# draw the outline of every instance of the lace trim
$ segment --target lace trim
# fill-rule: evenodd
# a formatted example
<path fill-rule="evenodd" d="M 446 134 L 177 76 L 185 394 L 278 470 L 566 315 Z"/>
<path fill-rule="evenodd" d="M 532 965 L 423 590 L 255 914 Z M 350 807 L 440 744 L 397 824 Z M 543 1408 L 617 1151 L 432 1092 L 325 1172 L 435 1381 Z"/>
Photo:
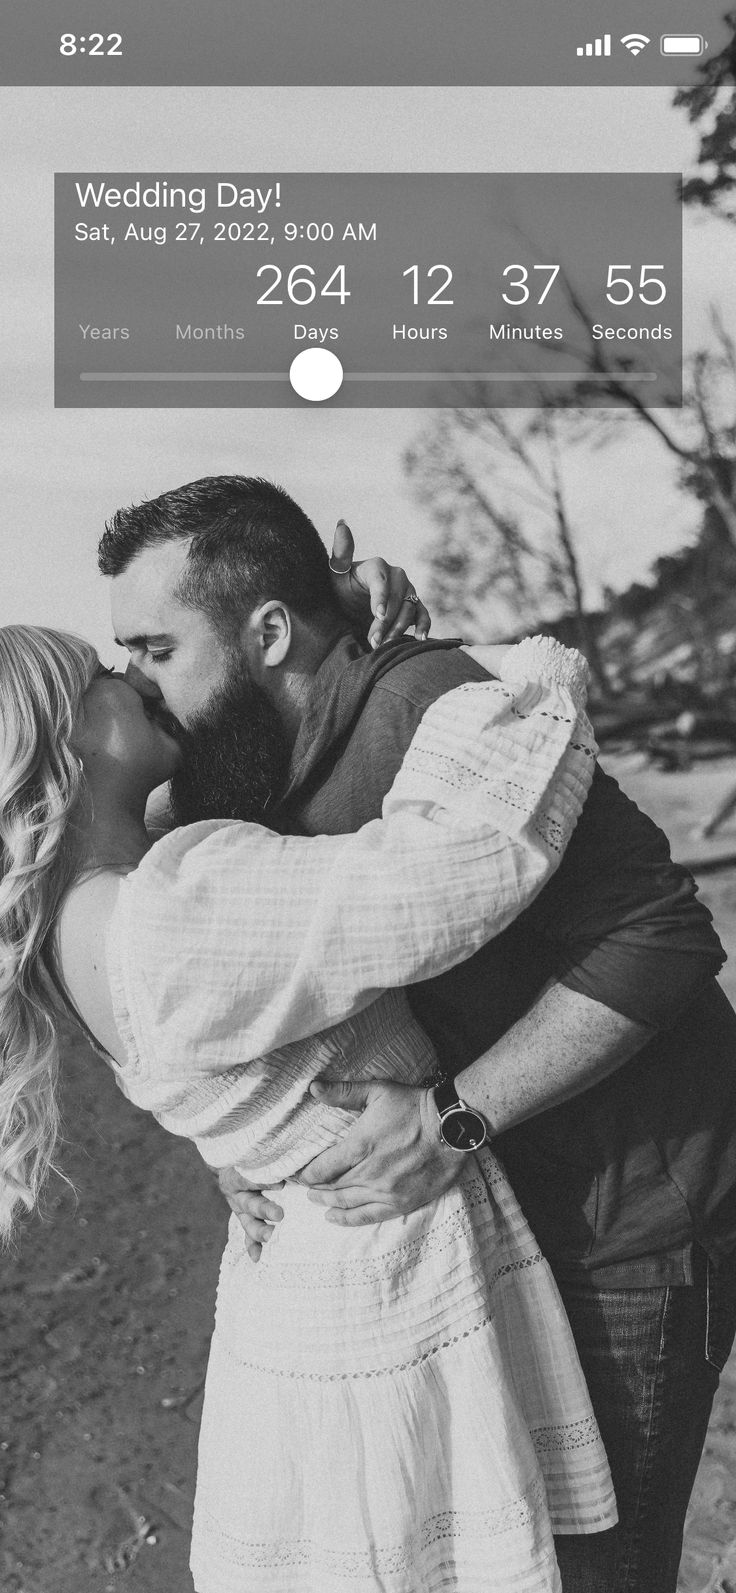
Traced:
<path fill-rule="evenodd" d="M 550 1425 L 532 1428 L 531 1434 L 537 1455 L 544 1455 L 552 1453 L 570 1452 L 598 1444 L 600 1437 L 595 1417 L 591 1414 L 572 1423 Z"/>
<path fill-rule="evenodd" d="M 351 1578 L 407 1574 L 415 1568 L 418 1559 L 435 1545 L 467 1538 L 471 1540 L 489 1540 L 512 1533 L 528 1533 L 546 1513 L 546 1495 L 542 1479 L 534 1479 L 526 1495 L 515 1498 L 497 1509 L 480 1512 L 448 1510 L 431 1517 L 401 1543 L 385 1547 L 372 1545 L 363 1550 L 341 1550 L 307 1537 L 270 1541 L 247 1540 L 234 1536 L 198 1498 L 195 1517 L 195 1541 L 202 1524 L 220 1539 L 231 1564 L 243 1569 L 272 1569 L 296 1571 L 307 1567 L 330 1575 Z M 543 1548 L 540 1558 L 547 1558 Z"/>
<path fill-rule="evenodd" d="M 540 792 L 549 783 L 549 776 L 535 786 L 532 779 L 528 786 L 512 780 L 502 781 L 497 772 L 486 773 L 471 764 L 461 763 L 458 758 L 450 754 L 437 752 L 427 748 L 418 747 L 415 751 L 410 751 L 405 755 L 404 768 L 421 774 L 427 772 L 438 782 L 455 790 L 484 790 L 500 802 L 525 813 L 532 813 Z M 537 713 L 534 717 L 549 718 L 562 723 L 573 723 L 572 719 L 548 713 Z M 590 756 L 595 756 L 591 747 L 571 743 L 572 747 Z M 512 707 L 511 712 L 519 719 L 531 718 Z"/>
<path fill-rule="evenodd" d="M 479 1249 L 478 1238 L 464 1214 L 458 1213 L 439 1227 L 371 1260 L 328 1264 L 295 1263 L 280 1265 L 272 1251 L 273 1260 L 266 1264 L 263 1258 L 258 1273 L 268 1288 L 282 1280 L 287 1287 L 302 1288 L 312 1291 L 316 1288 L 341 1290 L 350 1285 L 370 1285 L 386 1281 L 396 1269 L 415 1268 L 418 1262 L 435 1258 L 443 1254 L 460 1240 L 470 1237 Z M 534 1252 L 499 1264 L 492 1273 L 485 1274 L 486 1287 L 492 1288 L 502 1277 L 543 1263 L 543 1253 L 537 1248 Z"/>
<path fill-rule="evenodd" d="M 453 1348 L 458 1344 L 490 1326 L 493 1318 L 488 1314 L 470 1328 L 444 1339 L 411 1359 L 395 1364 L 352 1371 L 338 1372 L 300 1371 L 292 1368 L 280 1368 L 257 1361 L 237 1357 L 221 1335 L 220 1340 L 221 1351 L 238 1367 L 291 1382 L 346 1383 L 382 1378 L 410 1370 L 425 1363 L 445 1350 Z"/>
<path fill-rule="evenodd" d="M 488 774 L 469 764 L 461 763 L 458 758 L 450 754 L 437 752 L 427 748 L 418 748 L 414 754 L 410 751 L 405 757 L 405 766 L 421 773 L 428 769 L 437 781 L 456 790 L 484 789 L 491 792 L 501 800 L 506 800 L 504 793 L 515 791 L 530 795 L 521 785 L 508 781 L 503 786 L 495 771 Z M 520 807 L 525 811 L 529 810 L 531 804 L 515 802 L 509 795 L 509 805 Z"/>
<path fill-rule="evenodd" d="M 312 1262 L 279 1264 L 278 1249 L 266 1249 L 253 1281 L 267 1278 L 269 1287 L 281 1277 L 292 1287 L 342 1288 L 350 1282 L 383 1282 L 394 1267 L 406 1268 L 424 1257 L 430 1258 L 442 1253 L 455 1242 L 469 1239 L 477 1245 L 479 1238 L 470 1219 L 473 1212 L 486 1208 L 492 1218 L 492 1209 L 488 1203 L 489 1190 L 496 1184 L 505 1184 L 505 1177 L 496 1161 L 489 1158 L 487 1177 L 480 1172 L 466 1177 L 463 1187 L 463 1204 L 424 1232 L 383 1251 L 374 1259 L 363 1258 L 320 1264 Z M 519 1241 L 517 1257 L 497 1268 L 490 1282 L 507 1273 L 543 1263 L 543 1255 L 538 1247 L 524 1255 Z M 226 1250 L 224 1261 L 231 1270 L 242 1264 L 245 1242 L 244 1237 L 236 1255 Z"/>
<path fill-rule="evenodd" d="M 586 778 L 582 773 L 568 772 L 567 796 L 553 790 L 544 806 L 550 771 L 528 765 L 521 779 L 505 778 L 498 766 L 488 768 L 483 761 L 475 762 L 471 748 L 460 754 L 424 744 L 416 737 L 405 754 L 401 778 L 410 784 L 413 778 L 426 792 L 433 784 L 441 789 L 477 793 L 482 800 L 496 804 L 501 811 L 529 821 L 533 832 L 551 852 L 561 855 L 587 792 Z M 524 712 L 503 680 L 496 683 L 497 693 L 504 699 L 509 718 L 519 721 L 546 720 L 562 725 L 578 725 L 578 739 L 569 743 L 568 750 L 591 762 L 597 757 L 597 749 L 592 732 L 586 736 L 587 721 L 582 713 L 558 712 L 536 706 Z M 478 694 L 478 683 L 466 683 L 456 688 L 452 696 Z M 563 671 L 567 664 L 566 650 L 561 648 Z M 577 672 L 577 663 L 572 666 L 573 677 Z"/>

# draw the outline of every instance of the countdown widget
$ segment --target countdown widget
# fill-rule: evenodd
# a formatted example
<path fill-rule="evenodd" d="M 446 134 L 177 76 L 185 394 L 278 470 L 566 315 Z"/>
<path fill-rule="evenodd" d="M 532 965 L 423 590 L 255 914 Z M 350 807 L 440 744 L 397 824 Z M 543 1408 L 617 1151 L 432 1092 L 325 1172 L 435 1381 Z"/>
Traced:
<path fill-rule="evenodd" d="M 634 387 L 654 405 L 677 405 L 681 387 L 681 226 L 675 174 L 261 174 L 242 173 L 66 173 L 56 178 L 56 401 L 58 406 L 283 406 L 327 401 L 339 406 L 430 407 L 460 404 L 617 403 Z"/>

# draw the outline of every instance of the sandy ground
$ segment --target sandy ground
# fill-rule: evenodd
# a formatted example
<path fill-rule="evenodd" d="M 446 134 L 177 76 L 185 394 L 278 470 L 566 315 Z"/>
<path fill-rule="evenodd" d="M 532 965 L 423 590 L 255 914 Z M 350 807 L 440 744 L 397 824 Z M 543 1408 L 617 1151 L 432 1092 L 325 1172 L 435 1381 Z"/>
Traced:
<path fill-rule="evenodd" d="M 218 1264 L 227 1217 L 212 1179 L 189 1146 L 169 1137 L 125 1101 L 101 1062 L 71 1038 L 64 1057 L 66 1141 L 62 1161 L 77 1193 L 55 1182 L 44 1221 L 28 1223 L 17 1255 L 3 1261 L 2 1398 L 0 1414 L 0 1501 L 4 1529 L 0 1549 L 1 1593 L 193 1593 L 187 1562 L 201 1385 L 212 1318 Z M 690 1515 L 680 1593 L 736 1593 L 736 1357 L 724 1376 Z M 626 788 L 668 828 L 681 855 L 687 854 L 692 823 L 736 778 L 736 761 L 677 776 L 655 774 L 634 759 L 618 760 L 615 769 Z M 734 958 L 725 983 L 736 998 L 736 867 L 703 877 L 702 891 Z M 736 848 L 736 821 L 720 837 Z"/>

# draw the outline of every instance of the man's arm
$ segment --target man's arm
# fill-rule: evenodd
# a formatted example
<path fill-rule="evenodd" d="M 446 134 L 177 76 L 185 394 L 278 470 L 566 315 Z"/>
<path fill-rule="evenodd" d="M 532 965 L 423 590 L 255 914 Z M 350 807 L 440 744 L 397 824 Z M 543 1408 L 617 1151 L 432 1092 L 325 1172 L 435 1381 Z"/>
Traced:
<path fill-rule="evenodd" d="M 336 1081 L 315 1084 L 312 1091 L 323 1100 L 361 1114 L 337 1144 L 314 1160 L 301 1176 L 312 1188 L 312 1200 L 329 1208 L 326 1219 L 347 1226 L 362 1225 L 406 1213 L 441 1195 L 457 1178 L 463 1160 L 439 1141 L 436 1114 L 427 1090 L 382 1082 L 358 1084 Z M 492 1137 L 587 1090 L 623 1065 L 652 1037 L 652 1030 L 587 997 L 554 982 L 542 992 L 527 1013 L 485 1053 L 455 1077 L 459 1095 L 484 1116 Z M 250 1258 L 256 1261 L 284 1212 L 268 1194 L 246 1189 L 240 1176 L 231 1168 L 220 1174 L 220 1188 L 243 1226 Z"/>
<path fill-rule="evenodd" d="M 655 1030 L 557 982 L 550 982 L 519 1021 L 484 1055 L 456 1075 L 459 1093 L 482 1114 L 494 1136 L 586 1091 L 630 1060 L 654 1036 Z"/>
<path fill-rule="evenodd" d="M 707 913 L 696 900 L 693 884 L 671 864 L 665 840 L 604 775 L 599 777 L 597 802 L 588 802 L 564 868 L 532 908 L 530 927 L 554 949 L 560 983 L 541 996 L 482 1059 L 457 1075 L 459 1092 L 487 1117 L 497 1132 L 584 1092 L 625 1063 L 659 1030 L 672 1022 L 680 1005 L 688 1005 L 717 970 L 722 955 Z M 427 1114 L 422 1128 L 418 1092 L 394 1087 L 389 1103 L 384 1084 L 370 1086 L 371 1105 L 334 1152 L 365 1156 L 357 1137 L 370 1132 L 377 1140 L 397 1126 L 398 1156 L 406 1155 L 404 1196 L 413 1176 L 422 1188 L 436 1175 L 434 1191 L 420 1195 L 417 1205 L 447 1185 L 459 1159 L 439 1145 L 433 1118 Z M 406 716 L 423 708 L 416 680 L 411 705 L 388 678 L 388 690 L 375 691 L 365 712 L 380 711 L 381 745 L 398 764 L 407 730 Z M 254 1260 L 272 1231 L 271 1205 L 240 1196 L 237 1209 Z M 311 1174 L 326 1179 L 325 1162 L 313 1163 Z M 368 779 L 381 773 L 376 760 L 365 767 Z M 365 784 L 355 798 L 372 800 Z M 232 1183 L 223 1190 L 235 1208 Z M 365 1101 L 352 1100 L 359 1110 Z"/>
<path fill-rule="evenodd" d="M 530 930 L 547 934 L 564 982 L 546 988 L 488 1052 L 455 1076 L 458 1093 L 483 1115 L 493 1136 L 584 1092 L 627 1062 L 648 1040 L 675 1020 L 678 1010 L 690 1004 L 718 970 L 724 955 L 707 911 L 698 901 L 694 881 L 672 863 L 665 836 L 604 776 L 598 775 L 562 869 L 526 915 Z M 453 1166 L 436 1139 L 436 1114 L 426 1112 L 420 1133 L 423 1101 L 417 1091 L 382 1093 L 373 1085 L 361 1098 L 343 1091 L 340 1104 L 364 1109 L 361 1118 L 333 1150 L 313 1162 L 307 1177 L 325 1187 L 318 1198 L 328 1205 L 343 1204 L 357 1222 L 413 1208 L 441 1192 L 441 1168 Z"/>
<path fill-rule="evenodd" d="M 428 1090 L 398 1085 L 325 1082 L 313 1087 L 320 1099 L 362 1114 L 337 1144 L 314 1160 L 301 1176 L 313 1189 L 312 1199 L 330 1208 L 327 1219 L 348 1226 L 376 1222 L 408 1212 L 440 1195 L 457 1178 L 463 1158 L 439 1141 L 436 1112 Z M 652 1037 L 652 1030 L 562 985 L 554 984 L 542 992 L 529 1011 L 486 1053 L 455 1076 L 458 1095 L 483 1115 L 492 1137 L 589 1089 L 628 1061 Z"/>

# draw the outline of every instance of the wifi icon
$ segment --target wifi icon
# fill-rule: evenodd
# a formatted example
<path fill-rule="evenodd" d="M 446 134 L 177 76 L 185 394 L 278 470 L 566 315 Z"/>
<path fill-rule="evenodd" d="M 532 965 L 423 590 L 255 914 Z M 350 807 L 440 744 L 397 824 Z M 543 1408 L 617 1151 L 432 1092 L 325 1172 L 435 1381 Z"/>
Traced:
<path fill-rule="evenodd" d="M 620 41 L 632 55 L 637 56 L 651 42 L 650 38 L 642 33 L 631 33 L 622 37 Z"/>

